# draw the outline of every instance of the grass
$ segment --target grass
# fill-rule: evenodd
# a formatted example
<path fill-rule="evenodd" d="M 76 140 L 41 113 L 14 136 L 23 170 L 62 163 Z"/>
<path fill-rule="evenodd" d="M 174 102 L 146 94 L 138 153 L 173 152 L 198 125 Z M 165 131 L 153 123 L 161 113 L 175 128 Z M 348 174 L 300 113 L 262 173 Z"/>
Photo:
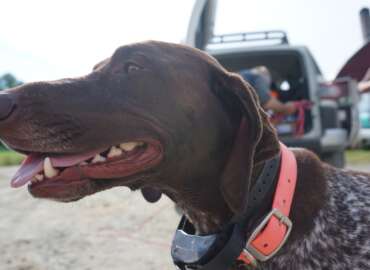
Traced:
<path fill-rule="evenodd" d="M 370 150 L 368 149 L 354 149 L 350 150 L 347 150 L 346 153 L 346 160 L 348 164 L 364 164 L 366 163 L 370 165 Z"/>
<path fill-rule="evenodd" d="M 25 157 L 15 152 L 6 150 L 0 149 L 0 166 L 4 166 L 19 165 Z"/>
<path fill-rule="evenodd" d="M 346 153 L 346 159 L 348 164 L 362 164 L 366 163 L 370 164 L 370 150 L 360 149 L 356 149 L 352 150 L 347 150 Z M 24 158 L 25 157 L 15 152 L 0 148 L 0 166 L 4 166 L 19 165 Z"/>

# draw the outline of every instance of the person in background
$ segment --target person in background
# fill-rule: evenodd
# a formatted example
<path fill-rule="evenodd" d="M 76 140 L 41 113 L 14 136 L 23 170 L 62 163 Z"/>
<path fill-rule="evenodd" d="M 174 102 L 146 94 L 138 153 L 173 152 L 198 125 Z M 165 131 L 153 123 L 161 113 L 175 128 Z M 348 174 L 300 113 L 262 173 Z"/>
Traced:
<path fill-rule="evenodd" d="M 268 69 L 264 66 L 259 66 L 252 69 L 241 70 L 239 73 L 243 79 L 250 83 L 256 91 L 262 106 L 266 111 L 271 110 L 275 113 L 286 115 L 290 115 L 295 113 L 297 109 L 293 102 L 282 103 L 275 97 L 271 95 L 270 88 L 272 82 L 272 78 L 270 73 Z"/>
<path fill-rule="evenodd" d="M 362 80 L 358 83 L 358 86 L 361 94 L 362 93 L 370 92 L 370 67 L 367 71 L 367 72 Z"/>

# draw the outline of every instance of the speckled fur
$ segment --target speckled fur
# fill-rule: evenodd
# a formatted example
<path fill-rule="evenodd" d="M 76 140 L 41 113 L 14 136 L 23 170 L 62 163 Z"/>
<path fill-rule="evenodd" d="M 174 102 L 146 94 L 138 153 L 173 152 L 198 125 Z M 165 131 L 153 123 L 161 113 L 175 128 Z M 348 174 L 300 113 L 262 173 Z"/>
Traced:
<path fill-rule="evenodd" d="M 258 269 L 269 270 L 317 270 L 321 269 L 350 270 L 366 270 L 370 269 L 370 176 L 369 174 L 337 169 L 325 165 L 328 189 L 326 201 L 325 205 L 314 220 L 314 227 L 310 234 L 302 239 L 286 245 L 274 258 L 267 262 L 260 265 Z M 245 267 L 235 268 L 238 269 L 251 269 Z"/>

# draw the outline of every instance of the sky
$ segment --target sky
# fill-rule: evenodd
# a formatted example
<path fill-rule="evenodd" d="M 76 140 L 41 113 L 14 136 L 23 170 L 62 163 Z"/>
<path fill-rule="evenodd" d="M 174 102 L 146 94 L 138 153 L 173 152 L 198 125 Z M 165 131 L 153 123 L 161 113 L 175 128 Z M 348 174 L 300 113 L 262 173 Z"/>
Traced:
<path fill-rule="evenodd" d="M 1 0 L 0 33 L 0 73 L 11 72 L 23 81 L 49 80 L 79 76 L 90 72 L 95 63 L 111 55 L 116 48 L 122 45 L 145 40 L 152 39 L 178 43 L 184 40 L 195 0 L 106 0 L 102 1 L 84 0 Z M 291 44 L 308 46 L 314 55 L 327 78 L 332 79 L 345 62 L 363 43 L 360 26 L 359 11 L 362 7 L 370 7 L 370 0 L 219 0 L 214 31 L 217 34 L 279 29 L 287 31 Z"/>

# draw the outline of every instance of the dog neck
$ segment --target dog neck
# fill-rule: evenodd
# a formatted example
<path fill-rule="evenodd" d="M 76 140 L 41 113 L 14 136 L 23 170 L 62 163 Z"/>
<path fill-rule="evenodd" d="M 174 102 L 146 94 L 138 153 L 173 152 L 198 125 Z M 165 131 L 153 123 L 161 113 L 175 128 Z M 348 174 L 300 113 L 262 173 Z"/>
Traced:
<path fill-rule="evenodd" d="M 291 218 L 294 224 L 292 232 L 289 241 L 291 243 L 297 241 L 311 232 L 314 226 L 314 221 L 317 216 L 319 211 L 325 203 L 327 185 L 320 161 L 313 153 L 305 150 L 293 150 L 297 160 L 298 170 L 296 193 L 293 202 L 291 213 Z M 231 210 L 227 207 L 221 194 L 211 197 L 213 203 L 213 207 L 209 209 L 198 208 L 189 203 L 191 200 L 184 199 L 177 200 L 177 206 L 181 208 L 186 216 L 196 229 L 198 234 L 203 235 L 216 233 L 223 229 L 230 221 L 233 214 Z M 253 224 L 253 220 L 259 219 L 266 212 L 270 210 L 271 203 L 273 198 L 273 193 L 266 200 L 261 209 L 252 219 L 250 223 Z M 252 186 L 256 180 L 263 170 L 264 164 L 262 163 L 254 168 L 252 176 Z M 304 173 L 308 171 L 310 171 L 310 174 Z M 208 197 L 205 193 L 203 196 Z"/>
<path fill-rule="evenodd" d="M 181 198 L 177 200 L 176 204 L 183 212 L 183 213 L 187 218 L 194 226 L 198 235 L 203 235 L 216 233 L 223 229 L 227 225 L 228 225 L 233 215 L 233 213 L 226 204 L 221 194 L 217 196 L 211 196 L 212 202 L 213 207 L 209 209 L 200 209 L 190 204 L 188 200 Z M 253 186 L 260 175 L 264 167 L 264 163 L 261 163 L 254 168 L 252 175 L 252 180 L 251 182 Z M 272 200 L 272 195 L 266 198 L 266 203 L 263 204 L 264 209 Z M 276 173 L 274 182 L 278 176 Z M 205 194 L 202 196 L 207 197 Z"/>
<path fill-rule="evenodd" d="M 197 235 L 206 235 L 215 233 L 221 230 L 223 226 L 227 221 L 226 219 L 222 218 L 223 214 L 219 213 L 203 212 L 196 209 L 191 208 L 180 202 L 178 205 L 182 210 L 187 219 L 193 224 Z"/>

